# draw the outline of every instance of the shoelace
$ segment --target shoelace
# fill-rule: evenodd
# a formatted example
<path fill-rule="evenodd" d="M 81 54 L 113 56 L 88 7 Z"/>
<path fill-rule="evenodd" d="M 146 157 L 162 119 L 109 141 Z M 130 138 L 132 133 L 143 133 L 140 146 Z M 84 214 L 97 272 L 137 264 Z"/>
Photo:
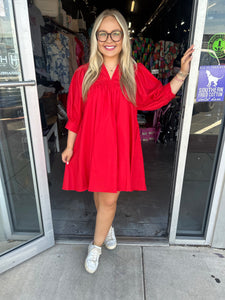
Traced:
<path fill-rule="evenodd" d="M 95 248 L 93 248 L 90 252 L 90 256 L 89 260 L 97 261 L 97 260 L 99 256 L 98 250 Z"/>

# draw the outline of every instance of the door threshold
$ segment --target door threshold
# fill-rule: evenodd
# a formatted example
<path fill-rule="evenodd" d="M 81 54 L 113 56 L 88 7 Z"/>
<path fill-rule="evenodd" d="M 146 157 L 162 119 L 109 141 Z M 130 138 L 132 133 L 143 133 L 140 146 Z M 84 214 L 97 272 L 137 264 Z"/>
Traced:
<path fill-rule="evenodd" d="M 169 242 L 167 237 L 133 237 L 117 236 L 117 239 L 118 245 L 127 246 L 169 246 Z M 80 237 L 72 235 L 57 235 L 56 237 L 55 235 L 55 240 L 56 244 L 67 244 L 86 245 L 90 243 L 90 242 L 93 238 L 93 236 L 84 236 Z"/>

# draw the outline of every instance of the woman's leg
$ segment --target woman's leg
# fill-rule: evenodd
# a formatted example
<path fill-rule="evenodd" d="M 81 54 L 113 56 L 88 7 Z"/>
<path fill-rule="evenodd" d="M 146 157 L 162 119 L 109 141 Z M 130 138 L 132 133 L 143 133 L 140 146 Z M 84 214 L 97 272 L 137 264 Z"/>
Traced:
<path fill-rule="evenodd" d="M 117 193 L 112 193 L 98 192 L 98 194 L 94 194 L 95 204 L 97 204 L 97 211 L 96 222 L 94 238 L 94 244 L 98 246 L 102 246 L 103 243 L 111 226 L 116 212 L 117 202 L 120 192 L 119 190 Z"/>
<path fill-rule="evenodd" d="M 94 192 L 94 200 L 96 209 L 98 212 L 98 202 L 99 204 L 98 198 L 99 192 Z"/>

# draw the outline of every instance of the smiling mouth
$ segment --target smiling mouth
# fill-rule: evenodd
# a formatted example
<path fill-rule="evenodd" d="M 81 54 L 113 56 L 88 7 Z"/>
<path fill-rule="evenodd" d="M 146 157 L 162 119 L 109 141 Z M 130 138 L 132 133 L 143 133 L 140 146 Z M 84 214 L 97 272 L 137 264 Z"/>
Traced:
<path fill-rule="evenodd" d="M 105 46 L 103 47 L 107 50 L 113 50 L 117 47 L 115 46 Z"/>

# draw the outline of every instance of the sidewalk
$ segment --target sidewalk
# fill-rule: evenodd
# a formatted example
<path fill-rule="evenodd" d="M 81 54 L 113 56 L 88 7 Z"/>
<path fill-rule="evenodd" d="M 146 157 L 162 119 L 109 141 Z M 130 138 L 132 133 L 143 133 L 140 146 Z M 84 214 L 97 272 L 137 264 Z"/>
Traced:
<path fill-rule="evenodd" d="M 4 273 L 0 277 L 0 300 L 102 300 L 143 300 L 148 299 L 184 300 L 188 299 L 225 300 L 225 251 L 206 247 L 155 246 L 127 246 L 119 244 L 115 250 L 109 251 L 103 247 L 103 251 L 97 272 L 92 275 L 86 272 L 84 268 L 84 262 L 87 251 L 87 245 L 57 244 L 50 249 Z"/>

